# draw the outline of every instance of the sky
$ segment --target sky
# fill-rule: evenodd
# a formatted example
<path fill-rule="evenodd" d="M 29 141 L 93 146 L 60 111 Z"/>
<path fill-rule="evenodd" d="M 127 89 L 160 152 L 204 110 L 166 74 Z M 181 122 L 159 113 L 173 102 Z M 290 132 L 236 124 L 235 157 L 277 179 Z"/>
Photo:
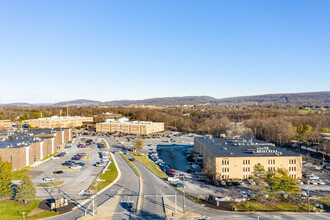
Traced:
<path fill-rule="evenodd" d="M 98 1 L 68 0 L 38 1 L 32 0 L 10 1 L 0 0 L 0 103 L 24 102 L 35 103 L 49 103 L 83 98 L 103 101 L 177 96 L 206 95 L 218 98 L 275 93 L 330 91 L 330 1 L 326 0 L 311 1 L 307 0 L 284 1 L 246 0 L 239 1 L 231 0 L 115 0 Z"/>

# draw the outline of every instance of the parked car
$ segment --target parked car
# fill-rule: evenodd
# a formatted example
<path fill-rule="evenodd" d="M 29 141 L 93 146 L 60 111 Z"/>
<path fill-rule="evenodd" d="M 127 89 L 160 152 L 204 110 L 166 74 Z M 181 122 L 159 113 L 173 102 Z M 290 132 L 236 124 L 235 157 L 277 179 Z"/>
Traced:
<path fill-rule="evenodd" d="M 61 174 L 65 173 L 61 170 L 57 170 L 57 171 L 52 172 L 55 174 Z"/>
<path fill-rule="evenodd" d="M 169 170 L 165 173 L 170 174 L 175 174 L 175 170 Z"/>
<path fill-rule="evenodd" d="M 61 164 L 64 166 L 70 166 L 74 164 L 74 162 L 72 161 L 65 161 L 65 162 Z"/>
<path fill-rule="evenodd" d="M 104 162 L 100 161 L 102 162 L 98 162 L 97 161 L 96 166 L 101 167 L 103 167 L 107 165 L 107 162 L 102 161 Z"/>
<path fill-rule="evenodd" d="M 170 177 L 169 175 L 168 180 L 170 182 L 178 182 L 181 180 L 179 178 L 175 177 Z"/>
<path fill-rule="evenodd" d="M 46 181 L 54 181 L 55 179 L 55 177 L 45 177 L 41 180 Z"/>
<path fill-rule="evenodd" d="M 226 182 L 224 181 L 220 181 L 220 185 L 222 186 L 226 186 Z"/>
<path fill-rule="evenodd" d="M 243 198 L 247 198 L 248 196 L 248 195 L 245 191 L 241 191 L 240 193 Z"/>
<path fill-rule="evenodd" d="M 175 186 L 178 187 L 182 187 L 185 186 L 181 183 L 176 183 Z"/>
<path fill-rule="evenodd" d="M 82 167 L 85 166 L 85 163 L 81 162 L 78 162 L 74 164 L 78 165 Z"/>
<path fill-rule="evenodd" d="M 81 157 L 77 157 L 75 156 L 70 159 L 74 160 L 81 160 Z"/>
<path fill-rule="evenodd" d="M 136 159 L 134 158 L 129 159 L 132 161 L 136 161 Z"/>
<path fill-rule="evenodd" d="M 71 166 L 68 168 L 73 169 L 80 169 L 82 167 L 79 165 L 75 165 L 77 164 Z"/>

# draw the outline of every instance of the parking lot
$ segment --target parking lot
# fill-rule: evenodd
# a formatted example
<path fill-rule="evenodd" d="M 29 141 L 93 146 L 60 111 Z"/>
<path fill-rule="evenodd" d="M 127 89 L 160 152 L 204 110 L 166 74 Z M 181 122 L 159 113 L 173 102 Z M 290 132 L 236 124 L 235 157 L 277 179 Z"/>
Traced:
<path fill-rule="evenodd" d="M 56 187 L 37 187 L 37 196 L 40 198 L 51 198 L 49 197 L 57 198 L 58 196 L 63 197 L 71 197 L 77 200 L 82 199 L 82 196 L 88 196 L 81 194 L 82 190 L 87 190 L 90 185 L 102 170 L 104 165 L 95 166 L 101 162 L 101 156 L 100 151 L 108 151 L 107 149 L 98 149 L 97 143 L 102 143 L 102 140 L 94 137 L 90 143 L 86 143 L 87 138 L 76 138 L 73 143 L 69 144 L 71 147 L 64 148 L 64 156 L 55 156 L 47 161 L 30 170 L 29 173 L 32 177 L 32 181 L 37 185 L 47 184 L 47 186 L 51 185 L 51 183 L 61 183 L 64 181 L 60 186 Z M 57 171 L 58 174 L 53 173 Z M 81 143 L 80 147 L 77 146 Z"/>

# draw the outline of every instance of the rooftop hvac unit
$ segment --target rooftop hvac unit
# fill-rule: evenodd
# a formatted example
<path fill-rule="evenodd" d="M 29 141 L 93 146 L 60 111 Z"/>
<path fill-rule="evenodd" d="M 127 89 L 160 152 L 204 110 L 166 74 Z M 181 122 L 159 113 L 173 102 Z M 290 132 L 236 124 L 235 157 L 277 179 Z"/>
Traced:
<path fill-rule="evenodd" d="M 227 147 L 223 147 L 223 150 L 227 150 Z"/>

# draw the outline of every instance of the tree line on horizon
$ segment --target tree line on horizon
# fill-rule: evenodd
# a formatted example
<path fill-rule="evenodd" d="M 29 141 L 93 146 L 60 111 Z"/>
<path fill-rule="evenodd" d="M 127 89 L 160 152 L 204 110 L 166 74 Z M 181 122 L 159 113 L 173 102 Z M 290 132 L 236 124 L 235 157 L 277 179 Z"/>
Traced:
<path fill-rule="evenodd" d="M 221 106 L 208 105 L 204 106 L 182 107 L 164 107 L 154 108 L 132 107 L 69 107 L 69 111 L 70 115 L 81 116 L 90 116 L 102 114 L 107 112 L 118 113 L 128 117 L 132 120 L 164 122 L 167 130 L 201 134 L 210 134 L 218 136 L 225 134 L 228 136 L 240 135 L 254 137 L 261 140 L 284 144 L 288 144 L 293 140 L 314 144 L 321 143 L 320 133 L 328 133 L 330 126 L 330 109 L 315 111 L 301 110 L 296 107 L 279 105 L 243 105 Z M 31 119 L 56 115 L 67 115 L 67 107 L 0 107 L 0 119 L 9 119 L 13 121 L 21 121 Z"/>

